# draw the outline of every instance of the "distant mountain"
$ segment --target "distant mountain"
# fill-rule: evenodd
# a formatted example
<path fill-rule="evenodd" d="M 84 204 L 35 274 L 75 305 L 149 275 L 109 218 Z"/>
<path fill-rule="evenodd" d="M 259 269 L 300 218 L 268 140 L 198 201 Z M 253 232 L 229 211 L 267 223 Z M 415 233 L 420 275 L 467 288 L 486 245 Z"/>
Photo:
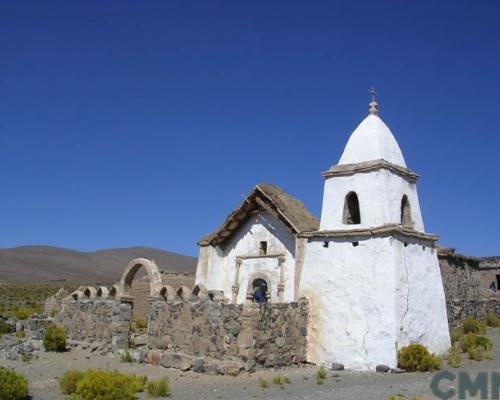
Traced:
<path fill-rule="evenodd" d="M 89 282 L 96 281 L 117 281 L 128 263 L 135 258 L 141 257 L 155 260 L 160 270 L 195 273 L 197 258 L 152 248 L 136 247 L 100 250 L 95 252 L 83 252 L 62 248 L 46 246 L 24 246 L 7 249 L 0 249 L 0 279 L 7 280 L 40 281 L 61 280 Z"/>

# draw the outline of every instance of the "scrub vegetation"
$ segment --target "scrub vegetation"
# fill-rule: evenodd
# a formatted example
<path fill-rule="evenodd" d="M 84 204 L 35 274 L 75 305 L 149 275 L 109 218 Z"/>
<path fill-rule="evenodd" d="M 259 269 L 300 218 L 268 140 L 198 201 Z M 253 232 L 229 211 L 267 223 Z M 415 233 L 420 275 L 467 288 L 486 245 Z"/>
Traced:
<path fill-rule="evenodd" d="M 443 364 L 442 359 L 438 356 L 429 352 L 425 346 L 421 344 L 412 344 L 400 349 L 397 354 L 398 366 L 410 372 L 416 372 L 435 371 L 441 369 Z"/>

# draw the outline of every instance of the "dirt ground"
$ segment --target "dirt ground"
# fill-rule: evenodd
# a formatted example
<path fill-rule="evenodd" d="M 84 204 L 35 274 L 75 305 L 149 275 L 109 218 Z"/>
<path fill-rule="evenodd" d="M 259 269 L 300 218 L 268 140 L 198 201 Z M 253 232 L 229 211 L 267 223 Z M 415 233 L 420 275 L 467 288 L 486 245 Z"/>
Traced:
<path fill-rule="evenodd" d="M 0 366 L 8 366 L 26 375 L 29 381 L 30 393 L 34 400 L 61 400 L 65 398 L 60 392 L 56 379 L 67 369 L 81 369 L 92 368 L 111 369 L 145 375 L 150 379 L 157 379 L 164 376 L 168 377 L 172 386 L 172 398 L 189 400 L 214 399 L 274 399 L 385 400 L 390 396 L 399 395 L 409 398 L 419 396 L 424 399 L 436 399 L 432 395 L 429 386 L 433 373 L 420 373 L 386 374 L 373 372 L 365 373 L 346 371 L 337 372 L 329 371 L 329 376 L 321 386 L 316 383 L 315 376 L 318 367 L 311 365 L 304 365 L 272 370 L 261 370 L 254 373 L 242 373 L 238 377 L 220 376 L 212 376 L 190 372 L 184 372 L 152 365 L 123 363 L 113 355 L 101 356 L 82 350 L 72 350 L 64 353 L 42 353 L 40 358 L 29 363 L 0 360 Z M 466 361 L 460 370 L 444 367 L 455 373 L 464 369 L 473 376 L 480 371 L 500 371 L 500 329 L 490 329 L 488 335 L 494 342 L 493 359 L 480 362 Z M 292 383 L 281 386 L 272 384 L 272 378 L 278 374 L 287 376 Z M 270 381 L 270 388 L 264 389 L 259 386 L 259 378 L 264 378 Z M 143 393 L 137 398 L 146 399 L 147 395 Z M 442 385 L 443 390 L 447 389 L 447 385 Z"/>

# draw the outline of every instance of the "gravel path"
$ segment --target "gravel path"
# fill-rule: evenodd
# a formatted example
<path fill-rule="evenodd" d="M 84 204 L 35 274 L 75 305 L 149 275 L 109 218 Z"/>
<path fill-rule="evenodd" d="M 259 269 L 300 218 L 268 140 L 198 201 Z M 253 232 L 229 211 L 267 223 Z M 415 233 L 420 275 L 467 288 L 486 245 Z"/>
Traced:
<path fill-rule="evenodd" d="M 337 373 L 330 371 L 328 377 L 323 385 L 317 385 L 314 376 L 318 368 L 311 365 L 297 366 L 274 370 L 262 370 L 251 374 L 243 373 L 237 377 L 221 376 L 213 376 L 180 371 L 151 365 L 122 363 L 112 355 L 104 356 L 96 355 L 84 350 L 72 350 L 65 353 L 42 353 L 39 359 L 28 363 L 0 360 L 0 366 L 8 366 L 28 376 L 30 390 L 33 400 L 61 400 L 66 398 L 60 393 L 56 379 L 66 370 L 92 368 L 111 369 L 145 375 L 150 379 L 157 379 L 166 375 L 172 383 L 172 398 L 188 400 L 215 399 L 249 399 L 354 400 L 386 400 L 389 396 L 400 394 L 407 398 L 418 395 L 425 399 L 434 399 L 429 388 L 429 384 L 433 375 L 429 373 L 411 373 L 397 374 L 365 373 L 342 371 Z M 493 360 L 478 362 L 466 361 L 463 369 L 473 373 L 480 371 L 498 371 L 500 367 L 500 329 L 489 330 L 488 336 L 494 341 Z M 286 384 L 280 387 L 271 383 L 272 377 L 279 374 L 286 375 L 291 380 L 291 384 Z M 267 389 L 259 388 L 259 377 L 270 380 L 271 387 Z M 147 398 L 146 394 L 140 394 L 139 399 Z M 454 373 L 459 371 L 450 369 Z"/>

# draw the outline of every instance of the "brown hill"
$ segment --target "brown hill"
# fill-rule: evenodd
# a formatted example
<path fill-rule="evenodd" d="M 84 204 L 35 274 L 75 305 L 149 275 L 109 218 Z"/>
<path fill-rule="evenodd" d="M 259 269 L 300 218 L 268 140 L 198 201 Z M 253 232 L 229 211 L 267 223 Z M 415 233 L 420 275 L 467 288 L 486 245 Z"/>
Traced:
<path fill-rule="evenodd" d="M 57 280 L 80 281 L 84 282 L 118 280 L 129 261 L 135 258 L 141 257 L 155 260 L 160 270 L 195 273 L 197 258 L 186 256 L 153 248 L 137 247 L 101 250 L 94 252 L 82 252 L 68 249 L 46 246 L 23 246 L 6 249 L 0 249 L 0 279 L 5 280 L 42 281 Z"/>

